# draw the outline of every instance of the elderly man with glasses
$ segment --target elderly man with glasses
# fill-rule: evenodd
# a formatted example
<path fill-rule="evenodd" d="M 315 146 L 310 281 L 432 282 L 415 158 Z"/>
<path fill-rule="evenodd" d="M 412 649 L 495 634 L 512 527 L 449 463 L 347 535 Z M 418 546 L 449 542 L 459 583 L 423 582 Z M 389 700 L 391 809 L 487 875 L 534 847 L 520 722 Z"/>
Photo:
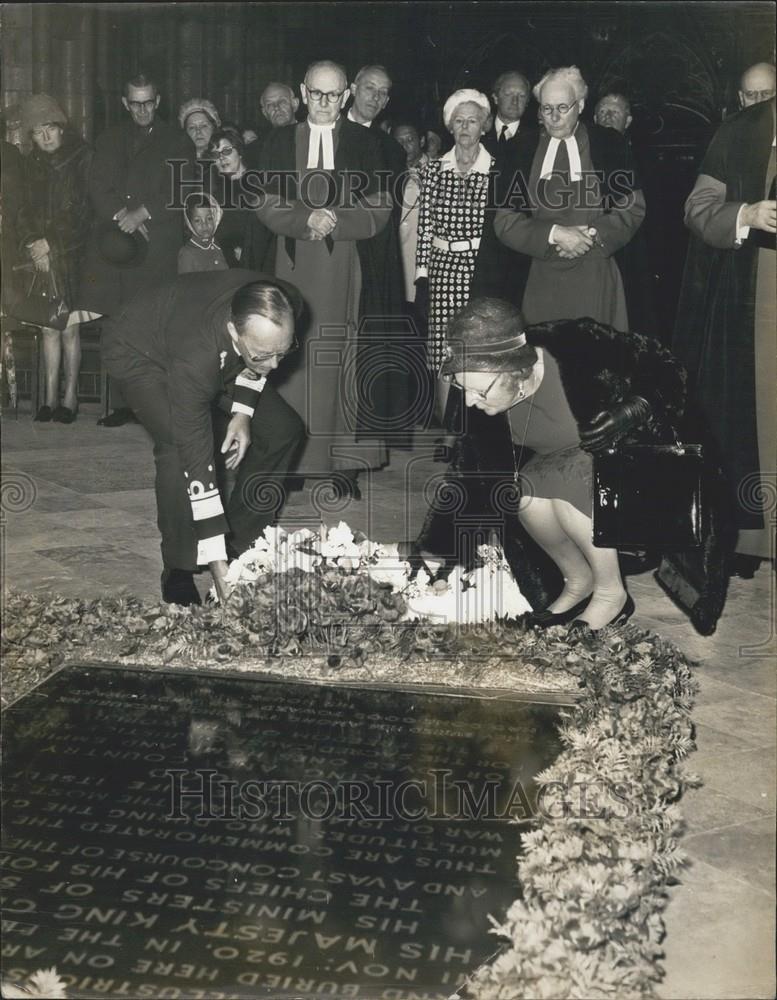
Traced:
<path fill-rule="evenodd" d="M 505 246 L 531 260 L 522 306 L 528 322 L 589 317 L 624 331 L 629 328 L 624 289 L 615 255 L 631 240 L 644 218 L 645 204 L 626 141 L 616 131 L 580 121 L 588 89 L 577 67 L 571 66 L 549 71 L 534 88 L 544 129 L 521 134 L 502 164 L 497 180 L 494 234 Z M 505 297 L 515 300 L 515 290 L 505 290 Z M 639 317 L 633 317 L 633 324 L 639 329 Z"/>
<path fill-rule="evenodd" d="M 402 376 L 403 353 L 391 351 L 391 336 L 403 311 L 396 231 L 389 224 L 392 200 L 385 186 L 387 164 L 372 130 L 348 120 L 342 113 L 350 94 L 344 69 L 330 60 L 311 64 L 300 87 L 308 118 L 304 122 L 271 131 L 262 149 L 262 165 L 272 180 L 256 213 L 262 225 L 254 245 L 254 263 L 299 286 L 309 309 L 300 356 L 278 391 L 304 417 L 310 434 L 296 467 L 299 477 L 330 480 L 335 498 L 361 499 L 357 478 L 359 470 L 381 467 L 387 460 L 386 435 L 400 428 L 400 416 L 408 411 L 406 379 Z"/>

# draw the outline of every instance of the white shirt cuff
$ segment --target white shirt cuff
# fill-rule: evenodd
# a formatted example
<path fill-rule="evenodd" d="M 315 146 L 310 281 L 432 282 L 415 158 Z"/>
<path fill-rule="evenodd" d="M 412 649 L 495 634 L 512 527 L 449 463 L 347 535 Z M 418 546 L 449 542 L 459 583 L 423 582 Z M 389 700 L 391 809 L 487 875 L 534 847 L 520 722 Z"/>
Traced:
<path fill-rule="evenodd" d="M 548 237 L 548 243 L 552 245 L 556 245 L 555 233 L 557 226 L 554 224 L 551 228 Z"/>
<path fill-rule="evenodd" d="M 227 561 L 225 541 L 225 537 L 223 534 L 204 539 L 198 541 L 197 560 L 198 565 L 205 565 L 211 562 L 220 561 Z"/>
<path fill-rule="evenodd" d="M 741 216 L 746 205 L 742 204 L 737 214 L 735 226 L 735 240 L 737 243 L 741 243 L 748 238 L 750 230 L 750 226 L 744 226 L 740 224 Z"/>
<path fill-rule="evenodd" d="M 231 407 L 231 414 L 241 413 L 247 415 L 249 418 L 253 417 L 255 410 L 252 408 L 242 403 L 233 401 Z"/>
<path fill-rule="evenodd" d="M 419 280 L 419 279 L 428 277 L 428 267 L 416 267 L 415 280 Z"/>

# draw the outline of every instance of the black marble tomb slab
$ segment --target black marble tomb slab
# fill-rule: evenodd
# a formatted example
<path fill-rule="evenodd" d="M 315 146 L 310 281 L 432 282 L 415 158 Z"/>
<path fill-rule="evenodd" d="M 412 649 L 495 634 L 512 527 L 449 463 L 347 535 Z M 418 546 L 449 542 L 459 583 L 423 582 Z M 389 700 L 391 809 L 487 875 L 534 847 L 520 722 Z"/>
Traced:
<path fill-rule="evenodd" d="M 107 668 L 69 667 L 5 712 L 3 731 L 3 976 L 18 983 L 38 969 L 55 966 L 73 997 L 227 998 L 332 996 L 339 998 L 414 1000 L 448 997 L 497 947 L 487 915 L 501 919 L 518 892 L 516 865 L 520 827 L 507 821 L 534 805 L 534 776 L 558 755 L 558 708 L 530 703 Z M 175 799 L 174 790 L 196 793 Z"/>

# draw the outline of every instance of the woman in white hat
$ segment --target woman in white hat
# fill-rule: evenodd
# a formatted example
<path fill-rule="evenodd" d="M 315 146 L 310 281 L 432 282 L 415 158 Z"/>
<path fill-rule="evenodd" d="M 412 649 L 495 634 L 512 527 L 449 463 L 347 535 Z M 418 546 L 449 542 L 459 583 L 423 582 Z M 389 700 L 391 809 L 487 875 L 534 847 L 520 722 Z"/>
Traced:
<path fill-rule="evenodd" d="M 445 103 L 443 110 L 444 123 L 454 137 L 454 147 L 438 159 L 430 162 L 422 173 L 416 264 L 417 301 L 422 312 L 424 300 L 428 295 L 428 326 L 427 359 L 430 369 L 436 373 L 442 361 L 448 319 L 467 303 L 483 230 L 489 187 L 489 174 L 494 160 L 480 142 L 492 123 L 488 97 L 472 88 L 454 91 Z M 439 398 L 438 415 L 444 410 L 445 399 Z"/>

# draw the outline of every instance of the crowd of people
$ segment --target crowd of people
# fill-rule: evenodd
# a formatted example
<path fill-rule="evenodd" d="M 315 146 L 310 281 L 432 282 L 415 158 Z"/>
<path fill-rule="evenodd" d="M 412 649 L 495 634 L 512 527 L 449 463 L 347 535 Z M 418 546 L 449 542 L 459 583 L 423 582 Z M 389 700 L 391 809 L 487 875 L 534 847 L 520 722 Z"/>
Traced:
<path fill-rule="evenodd" d="M 191 96 L 178 109 L 177 125 L 160 120 L 160 88 L 142 73 L 127 81 L 121 101 L 127 116 L 86 145 L 52 96 L 33 94 L 20 108 L 31 154 L 3 144 L 3 315 L 11 324 L 35 277 L 53 275 L 68 318 L 60 328 L 42 326 L 45 396 L 34 420 L 72 423 L 78 415 L 79 324 L 101 318 L 104 362 L 111 376 L 111 411 L 99 421 L 108 428 L 139 420 L 154 439 L 165 600 L 198 602 L 191 574 L 208 564 L 224 597 L 226 564 L 279 513 L 285 489 L 324 484 L 338 498 L 360 500 L 359 473 L 383 466 L 419 423 L 436 421 L 448 457 L 465 408 L 509 417 L 513 463 L 530 485 L 516 518 L 564 577 L 560 592 L 532 616 L 535 626 L 572 622 L 595 631 L 632 613 L 616 552 L 591 543 L 591 455 L 633 435 L 659 439 L 678 418 L 689 393 L 700 402 L 736 498 L 734 571 L 750 576 L 762 559 L 773 558 L 773 524 L 755 500 L 775 478 L 775 66 L 762 63 L 745 70 L 739 86 L 741 110 L 720 125 L 685 207 L 692 235 L 673 347 L 686 372 L 652 334 L 652 281 L 640 227 L 649 210 L 628 137 L 632 118 L 628 94 L 602 93 L 588 115 L 589 88 L 575 65 L 550 69 L 534 84 L 517 68 L 499 74 L 488 95 L 471 88 L 455 90 L 439 110 L 450 141 L 418 119 L 388 115 L 393 80 L 384 65 L 364 65 L 352 78 L 333 60 L 311 63 L 299 88 L 273 80 L 258 100 L 264 128 L 225 121 L 211 99 Z M 225 515 L 223 469 L 240 470 Z"/>

